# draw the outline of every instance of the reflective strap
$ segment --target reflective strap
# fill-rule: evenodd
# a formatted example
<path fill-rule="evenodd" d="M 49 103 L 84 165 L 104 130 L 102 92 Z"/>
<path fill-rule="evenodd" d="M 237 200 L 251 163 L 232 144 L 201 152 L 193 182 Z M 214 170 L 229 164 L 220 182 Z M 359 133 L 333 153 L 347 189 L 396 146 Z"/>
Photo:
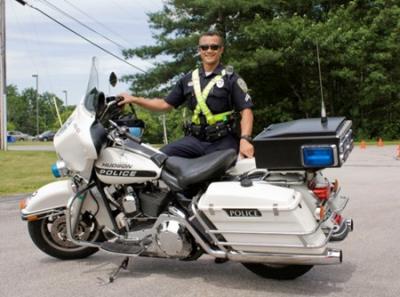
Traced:
<path fill-rule="evenodd" d="M 211 90 L 218 81 L 223 78 L 227 71 L 222 70 L 220 75 L 215 76 L 207 85 L 203 91 L 201 91 L 201 86 L 200 81 L 199 70 L 197 69 L 192 72 L 192 80 L 197 103 L 192 119 L 192 122 L 198 125 L 200 124 L 200 120 L 199 116 L 201 112 L 206 118 L 207 124 L 212 125 L 220 121 L 226 121 L 229 115 L 232 114 L 232 111 L 221 113 L 214 116 L 206 104 L 206 100 Z"/>

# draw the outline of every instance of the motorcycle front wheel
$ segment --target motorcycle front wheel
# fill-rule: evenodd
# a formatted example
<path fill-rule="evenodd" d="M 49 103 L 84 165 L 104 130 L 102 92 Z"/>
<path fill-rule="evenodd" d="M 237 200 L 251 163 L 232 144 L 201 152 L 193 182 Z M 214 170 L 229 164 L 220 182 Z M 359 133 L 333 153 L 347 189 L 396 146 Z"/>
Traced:
<path fill-rule="evenodd" d="M 28 222 L 28 229 L 31 239 L 38 248 L 45 253 L 53 257 L 64 260 L 69 260 L 85 258 L 97 252 L 99 249 L 92 247 L 87 247 L 77 246 L 67 239 L 67 233 L 66 229 L 65 216 L 61 215 L 53 218 L 45 218 L 38 221 Z M 90 241 L 96 241 L 100 239 L 101 233 L 96 227 L 95 222 L 86 223 L 81 220 L 74 235 L 81 240 Z"/>
<path fill-rule="evenodd" d="M 301 276 L 309 271 L 314 265 L 277 265 L 273 264 L 251 263 L 242 263 L 247 269 L 260 276 L 266 278 L 280 280 L 292 280 L 296 278 Z"/>

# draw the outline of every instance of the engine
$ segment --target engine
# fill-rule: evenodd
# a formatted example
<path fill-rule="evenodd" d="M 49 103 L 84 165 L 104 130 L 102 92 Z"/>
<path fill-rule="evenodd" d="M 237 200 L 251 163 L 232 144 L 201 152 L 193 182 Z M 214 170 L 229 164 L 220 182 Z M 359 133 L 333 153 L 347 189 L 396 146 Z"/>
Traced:
<path fill-rule="evenodd" d="M 177 221 L 172 218 L 164 221 L 157 227 L 156 237 L 156 241 L 158 246 L 167 258 L 187 258 L 192 253 L 193 247 L 192 242 L 192 238 L 186 228 Z"/>

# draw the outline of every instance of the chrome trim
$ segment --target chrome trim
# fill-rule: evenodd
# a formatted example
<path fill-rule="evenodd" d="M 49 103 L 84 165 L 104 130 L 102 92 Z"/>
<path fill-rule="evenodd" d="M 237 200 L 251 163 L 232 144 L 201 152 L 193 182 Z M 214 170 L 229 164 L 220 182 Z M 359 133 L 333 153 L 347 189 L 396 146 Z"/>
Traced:
<path fill-rule="evenodd" d="M 192 201 L 191 207 L 193 212 L 194 217 L 197 219 L 206 232 L 211 229 L 210 228 L 205 222 L 204 222 L 199 213 L 201 211 L 197 209 L 197 203 L 201 197 L 204 193 L 200 193 L 194 197 Z M 226 251 L 225 247 L 222 245 L 218 245 L 218 240 L 214 234 L 210 233 L 209 234 L 210 236 L 213 241 L 213 243 L 217 245 L 222 251 Z"/>
<path fill-rule="evenodd" d="M 53 215 L 60 215 L 64 213 L 65 209 L 65 207 L 61 207 L 59 208 L 53 208 L 42 211 L 30 213 L 23 213 L 21 210 L 21 219 L 23 220 L 27 220 L 29 216 L 38 216 L 39 219 L 41 219 L 49 217 Z"/>
<path fill-rule="evenodd" d="M 308 232 L 274 232 L 254 231 L 245 231 L 225 230 L 206 230 L 206 233 L 219 234 L 239 234 L 258 235 L 271 235 L 294 236 L 305 236 L 312 235 L 317 232 L 319 228 L 320 228 L 322 223 L 319 223 L 312 231 Z"/>
<path fill-rule="evenodd" d="M 302 248 L 317 249 L 321 248 L 326 245 L 329 241 L 335 229 L 331 229 L 328 235 L 326 235 L 325 240 L 319 245 L 308 245 L 306 241 L 301 239 L 299 240 L 302 241 L 303 245 L 289 244 L 265 244 L 259 243 L 239 242 L 223 242 L 219 241 L 218 243 L 219 245 L 230 246 L 243 246 L 264 247 L 270 247 L 277 248 L 275 247 L 284 248 Z"/>

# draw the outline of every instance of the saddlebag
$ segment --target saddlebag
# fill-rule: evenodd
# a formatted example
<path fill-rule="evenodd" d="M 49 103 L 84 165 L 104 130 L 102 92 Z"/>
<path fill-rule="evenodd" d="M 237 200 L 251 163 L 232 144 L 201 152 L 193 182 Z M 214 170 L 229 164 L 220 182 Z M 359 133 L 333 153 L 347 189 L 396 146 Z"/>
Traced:
<path fill-rule="evenodd" d="M 240 182 L 224 182 L 212 183 L 198 202 L 198 207 L 212 225 L 208 233 L 215 235 L 219 245 L 242 252 L 301 253 L 321 253 L 325 247 L 327 240 L 308 205 L 304 201 L 301 193 L 292 189 L 271 185 L 261 181 L 254 181 L 251 186 L 243 187 Z"/>

